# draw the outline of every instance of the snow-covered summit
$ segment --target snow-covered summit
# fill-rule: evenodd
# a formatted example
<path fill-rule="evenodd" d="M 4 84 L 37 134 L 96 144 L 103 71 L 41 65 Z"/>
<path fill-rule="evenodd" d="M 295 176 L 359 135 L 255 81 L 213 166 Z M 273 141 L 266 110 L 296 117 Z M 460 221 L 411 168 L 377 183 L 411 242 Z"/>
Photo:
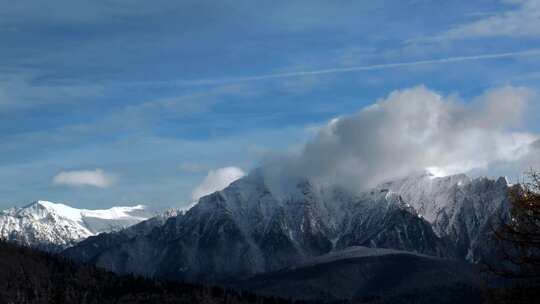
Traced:
<path fill-rule="evenodd" d="M 155 215 L 148 207 L 141 205 L 126 207 L 117 207 L 101 210 L 77 209 L 63 204 L 39 200 L 26 206 L 18 208 L 11 208 L 0 212 L 0 238 L 14 241 L 24 244 L 50 250 L 55 250 L 68 247 L 85 238 L 104 232 L 116 231 L 143 221 Z"/>
<path fill-rule="evenodd" d="M 49 210 L 58 214 L 68 219 L 78 222 L 83 223 L 86 218 L 96 218 L 106 220 L 137 220 L 141 221 L 147 219 L 147 217 L 137 216 L 137 211 L 143 211 L 147 209 L 147 207 L 143 205 L 113 207 L 109 209 L 95 210 L 74 208 L 64 204 L 40 200 L 34 203 L 42 206 Z"/>

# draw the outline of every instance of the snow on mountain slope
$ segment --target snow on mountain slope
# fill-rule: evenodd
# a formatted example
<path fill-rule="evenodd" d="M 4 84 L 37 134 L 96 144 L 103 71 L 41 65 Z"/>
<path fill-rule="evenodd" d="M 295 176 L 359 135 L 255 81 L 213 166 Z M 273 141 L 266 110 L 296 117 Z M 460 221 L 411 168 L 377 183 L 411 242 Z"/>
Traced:
<path fill-rule="evenodd" d="M 51 251 L 56 251 L 71 246 L 77 242 L 90 236 L 105 232 L 116 231 L 143 221 L 155 214 L 146 207 L 142 205 L 130 207 L 115 207 L 104 210 L 77 209 L 66 205 L 44 201 L 38 201 L 21 208 L 11 208 L 0 212 L 0 238 L 13 241 Z"/>
<path fill-rule="evenodd" d="M 427 258 L 435 258 L 435 257 L 399 250 L 391 249 L 377 248 L 373 248 L 361 246 L 352 246 L 346 248 L 342 250 L 334 251 L 327 254 L 309 259 L 305 262 L 298 265 L 295 265 L 289 269 L 304 267 L 315 265 L 323 263 L 328 263 L 340 260 L 365 257 L 386 255 L 407 253 L 408 254 L 421 256 Z"/>
<path fill-rule="evenodd" d="M 462 174 L 444 177 L 437 177 L 427 174 L 420 174 L 380 186 L 400 194 L 406 202 L 431 224 L 435 232 L 441 237 L 448 237 L 453 241 L 460 257 L 476 262 L 484 255 L 489 253 L 483 250 L 489 250 L 489 237 L 492 227 L 496 225 L 501 214 L 505 214 L 509 205 L 508 190 L 510 186 L 505 178 L 501 177 L 495 180 L 483 177 L 477 178 L 471 178 Z"/>

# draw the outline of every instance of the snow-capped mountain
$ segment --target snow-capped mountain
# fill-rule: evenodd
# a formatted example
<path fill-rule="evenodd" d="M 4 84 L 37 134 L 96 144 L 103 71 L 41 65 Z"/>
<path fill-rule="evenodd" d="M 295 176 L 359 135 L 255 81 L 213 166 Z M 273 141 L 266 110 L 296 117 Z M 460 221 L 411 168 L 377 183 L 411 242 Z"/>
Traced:
<path fill-rule="evenodd" d="M 141 205 L 129 207 L 115 207 L 104 210 L 98 210 L 78 209 L 62 204 L 45 201 L 37 201 L 29 205 L 19 208 L 11 208 L 0 212 L 0 238 L 51 251 L 61 250 L 73 245 L 79 241 L 93 235 L 105 232 L 117 231 L 145 220 L 153 216 L 154 212 L 145 206 Z"/>
<path fill-rule="evenodd" d="M 472 179 L 465 176 L 438 178 L 428 175 L 414 176 L 357 194 L 335 187 L 319 187 L 307 180 L 298 181 L 295 187 L 285 195 L 274 195 L 262 176 L 256 171 L 235 182 L 223 190 L 204 197 L 190 210 L 149 229 L 137 229 L 142 223 L 124 231 L 92 237 L 65 251 L 65 255 L 121 273 L 135 273 L 172 279 L 219 281 L 273 271 L 301 263 L 314 257 L 355 246 L 395 249 L 441 257 L 477 260 L 480 255 L 480 240 L 485 239 L 488 220 L 506 204 L 508 186 L 504 180 Z"/>

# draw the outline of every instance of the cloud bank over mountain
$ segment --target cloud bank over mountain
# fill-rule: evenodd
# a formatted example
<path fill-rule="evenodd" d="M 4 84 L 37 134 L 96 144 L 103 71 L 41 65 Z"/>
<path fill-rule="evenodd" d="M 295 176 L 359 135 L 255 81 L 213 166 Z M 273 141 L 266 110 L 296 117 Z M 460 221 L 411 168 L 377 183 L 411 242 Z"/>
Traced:
<path fill-rule="evenodd" d="M 469 101 L 465 101 L 454 95 L 444 96 L 423 86 L 419 86 L 395 92 L 354 114 L 334 119 L 324 126 L 299 154 L 266 161 L 264 167 L 269 182 L 284 180 L 283 176 L 302 177 L 306 176 L 322 184 L 336 184 L 353 189 L 361 190 L 387 180 L 401 177 L 418 171 L 427 170 L 437 175 L 489 170 L 491 165 L 506 165 L 507 169 L 524 170 L 529 166 L 540 165 L 535 155 L 539 152 L 539 135 L 524 131 L 531 112 L 536 104 L 536 93 L 528 89 L 510 86 L 491 89 Z"/>

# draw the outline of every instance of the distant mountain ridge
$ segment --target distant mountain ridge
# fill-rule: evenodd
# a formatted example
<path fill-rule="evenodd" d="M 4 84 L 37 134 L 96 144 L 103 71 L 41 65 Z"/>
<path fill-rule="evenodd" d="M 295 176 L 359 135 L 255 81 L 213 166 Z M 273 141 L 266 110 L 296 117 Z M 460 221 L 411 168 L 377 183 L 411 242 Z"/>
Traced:
<path fill-rule="evenodd" d="M 146 222 L 134 226 L 124 231 L 104 234 L 90 238 L 65 251 L 64 255 L 121 273 L 136 273 L 148 276 L 179 280 L 221 282 L 279 270 L 302 263 L 315 257 L 357 246 L 394 249 L 453 259 L 477 261 L 485 254 L 489 254 L 489 224 L 508 204 L 508 185 L 504 179 L 471 178 L 461 175 L 440 178 L 427 174 L 414 175 L 402 180 L 395 181 L 358 194 L 336 187 L 317 187 L 308 180 L 299 180 L 291 191 L 284 196 L 274 195 L 261 174 L 256 171 L 224 189 L 204 197 L 191 209 L 167 220 L 161 225 L 141 228 Z"/>
<path fill-rule="evenodd" d="M 78 209 L 62 204 L 45 201 L 37 201 L 24 207 L 7 209 L 0 212 L 0 238 L 6 240 L 50 251 L 58 251 L 73 245 L 83 239 L 104 232 L 117 231 L 146 220 L 157 214 L 144 205 L 139 205 L 128 207 L 113 207 L 109 209 L 100 210 Z"/>

